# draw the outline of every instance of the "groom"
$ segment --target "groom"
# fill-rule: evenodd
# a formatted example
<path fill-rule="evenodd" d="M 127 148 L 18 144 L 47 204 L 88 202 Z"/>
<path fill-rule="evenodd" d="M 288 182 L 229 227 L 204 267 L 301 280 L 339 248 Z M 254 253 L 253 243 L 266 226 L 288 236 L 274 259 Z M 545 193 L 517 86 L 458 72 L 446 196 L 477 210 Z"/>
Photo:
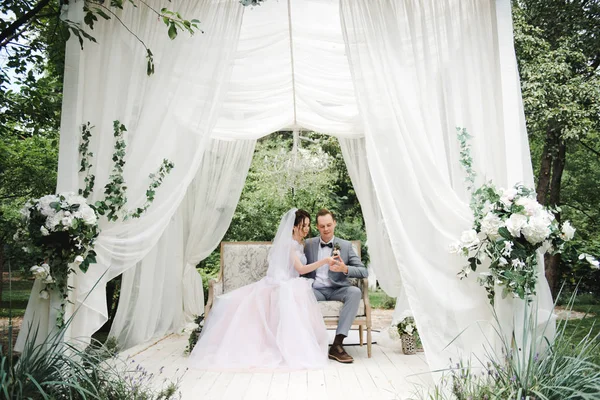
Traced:
<path fill-rule="evenodd" d="M 350 242 L 334 237 L 334 231 L 337 224 L 333 213 L 326 209 L 322 209 L 317 213 L 316 222 L 320 236 L 306 240 L 305 253 L 309 264 L 331 256 L 335 248 L 339 247 L 339 255 L 333 257 L 338 261 L 333 265 L 325 264 L 316 270 L 303 276 L 314 279 L 313 286 L 313 291 L 318 301 L 336 300 L 344 303 L 343 307 L 340 312 L 339 321 L 334 342 L 329 351 L 329 358 L 344 363 L 353 363 L 353 358 L 343 349 L 343 340 L 347 335 L 357 314 L 361 297 L 361 291 L 357 286 L 352 286 L 348 278 L 367 278 L 368 272 L 353 249 Z"/>

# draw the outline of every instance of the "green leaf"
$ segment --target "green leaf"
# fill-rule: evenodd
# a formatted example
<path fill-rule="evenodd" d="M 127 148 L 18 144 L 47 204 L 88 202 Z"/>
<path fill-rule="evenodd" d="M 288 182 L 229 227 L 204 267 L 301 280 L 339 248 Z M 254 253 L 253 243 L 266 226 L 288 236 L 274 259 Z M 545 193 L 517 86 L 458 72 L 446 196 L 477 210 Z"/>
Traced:
<path fill-rule="evenodd" d="M 174 40 L 177 36 L 177 29 L 175 23 L 171 22 L 171 23 L 168 30 L 168 35 L 171 40 Z"/>

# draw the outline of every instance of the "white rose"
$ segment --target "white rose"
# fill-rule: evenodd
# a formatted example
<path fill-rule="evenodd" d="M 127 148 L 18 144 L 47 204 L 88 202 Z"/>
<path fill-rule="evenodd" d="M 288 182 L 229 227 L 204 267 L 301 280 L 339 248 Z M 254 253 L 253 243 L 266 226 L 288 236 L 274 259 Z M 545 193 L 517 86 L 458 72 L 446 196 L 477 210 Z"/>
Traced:
<path fill-rule="evenodd" d="M 525 238 L 529 243 L 533 244 L 537 244 L 542 242 L 547 239 L 551 232 L 550 227 L 550 222 L 547 217 L 542 214 L 530 218 L 527 224 L 522 228 L 522 232 Z"/>
<path fill-rule="evenodd" d="M 61 224 L 66 228 L 68 228 L 72 226 L 73 224 L 73 218 L 69 216 L 66 216 L 61 219 Z"/>
<path fill-rule="evenodd" d="M 540 247 L 540 251 L 544 254 L 549 253 L 547 252 L 552 252 L 553 250 L 552 242 L 548 240 L 545 240 Z"/>
<path fill-rule="evenodd" d="M 562 231 L 560 237 L 565 241 L 569 241 L 573 239 L 576 229 L 571 225 L 569 221 L 565 221 L 562 226 Z"/>
<path fill-rule="evenodd" d="M 457 254 L 461 253 L 462 249 L 462 245 L 459 243 L 454 243 L 450 245 L 449 246 L 449 253 L 453 254 Z"/>
<path fill-rule="evenodd" d="M 471 229 L 472 230 L 465 231 L 462 233 L 461 238 L 460 240 L 463 246 L 469 248 L 476 246 L 480 243 L 480 239 L 478 238 L 477 233 L 475 230 Z"/>
<path fill-rule="evenodd" d="M 513 237 L 520 238 L 521 230 L 527 223 L 527 217 L 523 215 L 519 214 L 512 214 L 509 219 L 505 223 L 506 227 Z"/>
<path fill-rule="evenodd" d="M 500 200 L 502 203 L 508 207 L 510 207 L 511 204 L 518 192 L 515 188 L 509 188 L 511 189 L 503 190 L 502 193 Z"/>
<path fill-rule="evenodd" d="M 412 334 L 414 330 L 414 328 L 412 324 L 408 324 L 410 325 L 407 325 L 405 330 L 407 334 L 412 335 Z"/>
<path fill-rule="evenodd" d="M 43 278 L 43 283 L 50 284 L 55 282 L 55 281 L 52 276 L 48 274 L 44 280 Z"/>
<path fill-rule="evenodd" d="M 79 265 L 84 261 L 84 259 L 81 255 L 77 255 L 79 256 L 76 256 L 74 260 L 74 264 Z"/>
<path fill-rule="evenodd" d="M 97 223 L 97 217 L 95 211 L 90 207 L 86 205 L 82 205 L 79 210 L 81 217 L 80 217 L 84 222 L 85 224 L 89 225 L 93 225 Z"/>
<path fill-rule="evenodd" d="M 42 299 L 46 300 L 49 299 L 50 296 L 48 291 L 44 290 L 41 290 L 39 293 L 39 297 Z"/>
<path fill-rule="evenodd" d="M 41 226 L 40 229 L 42 236 L 48 236 L 50 233 L 46 227 L 45 226 Z"/>
<path fill-rule="evenodd" d="M 47 228 L 51 231 L 54 231 L 55 229 L 61 222 L 64 217 L 64 210 L 63 212 L 62 210 L 52 216 L 49 216 L 46 220 L 45 224 Z"/>
<path fill-rule="evenodd" d="M 498 233 L 498 229 L 504 226 L 504 223 L 501 218 L 494 213 L 490 212 L 482 219 L 481 226 L 481 231 L 487 235 L 491 240 L 495 240 L 501 236 Z"/>
<path fill-rule="evenodd" d="M 30 268 L 30 271 L 35 278 L 44 279 L 46 278 L 49 272 L 47 269 L 42 266 L 34 265 L 34 266 Z"/>
<path fill-rule="evenodd" d="M 516 204 L 524 207 L 524 213 L 529 216 L 531 216 L 535 215 L 542 210 L 543 210 L 543 208 L 535 199 L 527 197 L 520 197 L 516 202 Z"/>

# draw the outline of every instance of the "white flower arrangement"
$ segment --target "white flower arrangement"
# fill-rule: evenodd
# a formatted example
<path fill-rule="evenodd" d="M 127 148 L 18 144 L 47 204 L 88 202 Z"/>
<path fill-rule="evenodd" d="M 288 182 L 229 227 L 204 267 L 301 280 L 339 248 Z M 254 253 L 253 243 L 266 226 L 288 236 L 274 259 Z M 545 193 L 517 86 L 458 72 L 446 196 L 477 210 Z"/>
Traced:
<path fill-rule="evenodd" d="M 553 213 L 560 212 L 559 208 L 547 208 L 537 202 L 534 191 L 519 183 L 508 189 L 498 188 L 491 182 L 487 182 L 472 193 L 470 205 L 474 215 L 473 228 L 462 233 L 460 240 L 450 246 L 450 252 L 458 254 L 467 258 L 467 265 L 457 274 L 460 279 L 465 278 L 489 257 L 489 272 L 480 272 L 479 281 L 486 289 L 490 303 L 494 305 L 495 287 L 501 285 L 503 298 L 510 294 L 519 298 L 529 300 L 536 294 L 538 256 L 563 252 L 565 243 L 573 239 L 575 230 L 568 220 L 559 224 Z M 470 137 L 465 130 L 459 130 L 458 138 L 461 143 L 461 163 L 467 170 L 467 182 L 472 184 L 475 180 L 470 151 L 467 141 Z M 591 265 L 597 266 L 598 262 L 593 256 L 582 255 Z"/>
<path fill-rule="evenodd" d="M 45 196 L 27 202 L 21 211 L 23 219 L 23 228 L 16 235 L 27 242 L 27 248 L 36 248 L 41 251 L 41 255 L 46 261 L 40 265 L 35 265 L 29 269 L 35 278 L 40 280 L 44 285 L 38 296 L 43 299 L 49 299 L 51 291 L 57 289 L 64 298 L 66 292 L 68 275 L 74 271 L 73 267 L 77 266 L 83 272 L 87 271 L 90 264 L 96 262 L 96 254 L 93 250 L 94 242 L 99 233 L 98 222 L 98 217 L 95 210 L 88 205 L 85 198 L 74 193 L 63 193 Z M 59 317 L 62 322 L 62 311 Z"/>
<path fill-rule="evenodd" d="M 398 334 L 401 335 L 410 335 L 408 336 L 418 335 L 417 328 L 413 317 L 409 316 L 403 319 L 397 326 Z"/>

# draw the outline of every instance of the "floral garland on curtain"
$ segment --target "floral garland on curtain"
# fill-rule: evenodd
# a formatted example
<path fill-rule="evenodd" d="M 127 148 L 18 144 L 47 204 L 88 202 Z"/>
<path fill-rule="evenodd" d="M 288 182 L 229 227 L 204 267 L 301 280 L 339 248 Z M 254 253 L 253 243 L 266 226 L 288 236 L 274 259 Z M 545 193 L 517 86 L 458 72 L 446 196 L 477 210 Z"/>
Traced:
<path fill-rule="evenodd" d="M 40 298 L 48 300 L 53 292 L 60 297 L 60 308 L 57 315 L 56 325 L 61 328 L 64 324 L 64 314 L 69 291 L 75 288 L 68 285 L 68 276 L 78 270 L 84 273 L 96 262 L 94 243 L 100 232 L 98 221 L 103 215 L 109 221 L 125 220 L 131 218 L 139 218 L 152 204 L 156 191 L 175 165 L 165 158 L 157 171 L 149 175 L 150 183 L 146 192 L 146 202 L 133 210 L 124 210 L 127 202 L 125 181 L 123 175 L 125 164 L 126 144 L 123 137 L 126 127 L 118 121 L 113 123 L 115 142 L 113 156 L 113 168 L 107 183 L 104 187 L 105 198 L 88 205 L 88 198 L 94 189 L 95 177 L 90 173 L 92 165 L 90 161 L 94 154 L 88 150 L 92 127 L 89 122 L 82 126 L 82 139 L 79 149 L 81 164 L 80 172 L 85 173 L 84 182 L 86 186 L 77 193 L 63 193 L 47 195 L 40 198 L 28 200 L 22 210 L 22 224 L 14 238 L 20 240 L 26 249 L 43 261 L 38 265 L 34 265 L 30 270 L 34 277 L 41 280 L 43 286 L 39 293 Z"/>
<path fill-rule="evenodd" d="M 487 292 L 490 305 L 494 305 L 496 286 L 502 287 L 502 299 L 510 295 L 530 302 L 536 293 L 538 257 L 548 254 L 557 254 L 563 251 L 566 243 L 574 238 L 575 229 L 568 220 L 560 224 L 555 217 L 555 213 L 561 210 L 557 207 L 545 207 L 537 202 L 534 190 L 519 183 L 508 189 L 498 188 L 490 181 L 473 191 L 476 174 L 472 167 L 473 162 L 468 141 L 471 137 L 465 129 L 457 128 L 457 136 L 461 146 L 460 161 L 466 172 L 466 182 L 471 193 L 471 200 L 470 204 L 474 217 L 472 229 L 462 233 L 460 240 L 450 246 L 450 252 L 458 254 L 467 259 L 467 264 L 457 275 L 462 280 L 489 259 L 489 270 L 479 273 L 478 280 Z M 598 268 L 599 262 L 591 256 L 584 255 L 587 261 L 594 267 Z"/>

